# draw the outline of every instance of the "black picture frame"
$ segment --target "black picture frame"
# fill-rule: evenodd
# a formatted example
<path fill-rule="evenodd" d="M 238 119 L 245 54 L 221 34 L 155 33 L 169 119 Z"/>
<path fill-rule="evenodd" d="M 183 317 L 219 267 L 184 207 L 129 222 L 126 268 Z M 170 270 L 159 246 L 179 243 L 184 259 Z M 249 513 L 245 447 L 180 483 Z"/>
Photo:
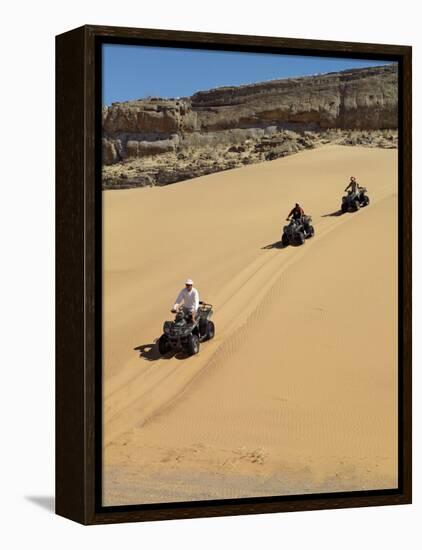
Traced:
<path fill-rule="evenodd" d="M 411 359 L 411 161 L 411 107 L 412 49 L 408 46 L 371 44 L 130 28 L 108 27 L 87 25 L 56 36 L 56 381 L 56 513 L 83 524 L 95 524 L 294 511 L 402 504 L 411 503 L 412 448 Z M 395 489 L 292 496 L 245 498 L 228 500 L 103 507 L 101 503 L 101 191 L 101 45 L 105 43 L 135 44 L 205 49 L 395 60 L 399 69 L 399 487 Z"/>

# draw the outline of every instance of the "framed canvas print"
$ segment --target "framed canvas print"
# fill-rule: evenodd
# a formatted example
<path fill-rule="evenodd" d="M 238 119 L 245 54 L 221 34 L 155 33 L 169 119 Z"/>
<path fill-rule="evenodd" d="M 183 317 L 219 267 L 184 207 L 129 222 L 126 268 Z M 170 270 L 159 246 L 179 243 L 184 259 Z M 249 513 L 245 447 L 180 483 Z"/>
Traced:
<path fill-rule="evenodd" d="M 124 28 L 85 26 L 56 37 L 57 103 L 57 215 L 56 512 L 86 525 L 90 524 L 411 503 L 411 48 L 407 46 L 350 43 Z"/>

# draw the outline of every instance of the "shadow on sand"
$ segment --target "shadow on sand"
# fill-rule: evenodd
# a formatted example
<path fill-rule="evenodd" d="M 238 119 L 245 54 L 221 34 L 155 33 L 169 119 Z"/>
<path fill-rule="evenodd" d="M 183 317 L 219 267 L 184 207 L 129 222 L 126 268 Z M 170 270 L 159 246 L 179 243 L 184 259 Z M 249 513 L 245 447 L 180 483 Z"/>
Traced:
<path fill-rule="evenodd" d="M 261 249 L 281 249 L 285 248 L 280 240 L 275 242 L 261 247 Z"/>
<path fill-rule="evenodd" d="M 337 210 L 337 211 L 330 213 L 322 215 L 321 217 L 338 217 L 343 215 L 343 212 L 341 210 Z"/>
<path fill-rule="evenodd" d="M 158 349 L 158 345 L 155 343 L 150 343 L 152 344 L 148 344 L 140 345 L 134 348 L 134 351 L 139 351 L 139 357 L 145 359 L 149 361 L 155 361 L 161 358 L 161 355 Z"/>
<path fill-rule="evenodd" d="M 170 359 L 174 357 L 179 360 L 187 359 L 189 356 L 185 351 L 181 350 L 174 350 L 170 351 L 164 355 L 160 354 L 157 343 L 148 344 L 140 345 L 134 348 L 135 351 L 139 351 L 139 357 L 148 361 L 156 361 L 159 359 Z"/>

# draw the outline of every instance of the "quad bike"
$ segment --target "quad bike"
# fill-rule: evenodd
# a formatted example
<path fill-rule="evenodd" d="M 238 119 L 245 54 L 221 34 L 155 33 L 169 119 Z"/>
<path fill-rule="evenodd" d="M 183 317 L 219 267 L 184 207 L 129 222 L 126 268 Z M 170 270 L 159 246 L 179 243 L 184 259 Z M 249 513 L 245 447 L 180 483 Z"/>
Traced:
<path fill-rule="evenodd" d="M 342 197 L 341 211 L 344 213 L 351 211 L 356 211 L 363 207 L 367 206 L 370 201 L 369 196 L 366 194 L 367 190 L 365 187 L 359 187 L 357 192 L 350 192 L 346 195 Z"/>
<path fill-rule="evenodd" d="M 215 328 L 214 324 L 210 319 L 213 314 L 212 305 L 201 301 L 197 313 L 196 317 L 193 321 L 192 314 L 182 307 L 177 310 L 173 321 L 165 321 L 163 325 L 163 333 L 158 342 L 158 348 L 161 355 L 165 354 L 172 350 L 176 350 L 181 349 L 187 352 L 188 355 L 193 355 L 198 353 L 200 348 L 200 343 L 213 338 L 215 333 Z"/>
<path fill-rule="evenodd" d="M 300 218 L 296 218 L 291 219 L 288 225 L 284 226 L 281 240 L 284 247 L 290 245 L 300 245 L 304 244 L 305 240 L 314 236 L 315 232 L 314 227 L 311 225 L 312 219 L 310 216 L 305 215 Z"/>

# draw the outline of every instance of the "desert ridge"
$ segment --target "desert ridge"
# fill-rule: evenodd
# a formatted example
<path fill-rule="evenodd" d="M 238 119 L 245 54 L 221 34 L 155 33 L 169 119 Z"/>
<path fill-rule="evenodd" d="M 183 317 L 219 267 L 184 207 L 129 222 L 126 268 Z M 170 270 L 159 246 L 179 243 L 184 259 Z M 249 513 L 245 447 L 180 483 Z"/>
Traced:
<path fill-rule="evenodd" d="M 180 500 L 180 491 L 187 500 L 275 494 L 332 491 L 395 487 L 397 477 L 397 150 L 326 146 L 289 157 L 211 175 L 164 187 L 103 192 L 103 279 L 104 503 L 119 504 Z M 188 358 L 158 356 L 154 343 L 161 333 L 163 321 L 172 317 L 169 311 L 186 277 L 192 277 L 203 299 L 215 307 L 216 337 L 201 346 L 199 355 Z M 316 236 L 300 247 L 279 248 L 285 217 L 296 201 L 313 217 Z M 338 215 L 341 197 L 350 175 L 355 175 L 371 196 L 371 206 L 353 214 Z"/>

